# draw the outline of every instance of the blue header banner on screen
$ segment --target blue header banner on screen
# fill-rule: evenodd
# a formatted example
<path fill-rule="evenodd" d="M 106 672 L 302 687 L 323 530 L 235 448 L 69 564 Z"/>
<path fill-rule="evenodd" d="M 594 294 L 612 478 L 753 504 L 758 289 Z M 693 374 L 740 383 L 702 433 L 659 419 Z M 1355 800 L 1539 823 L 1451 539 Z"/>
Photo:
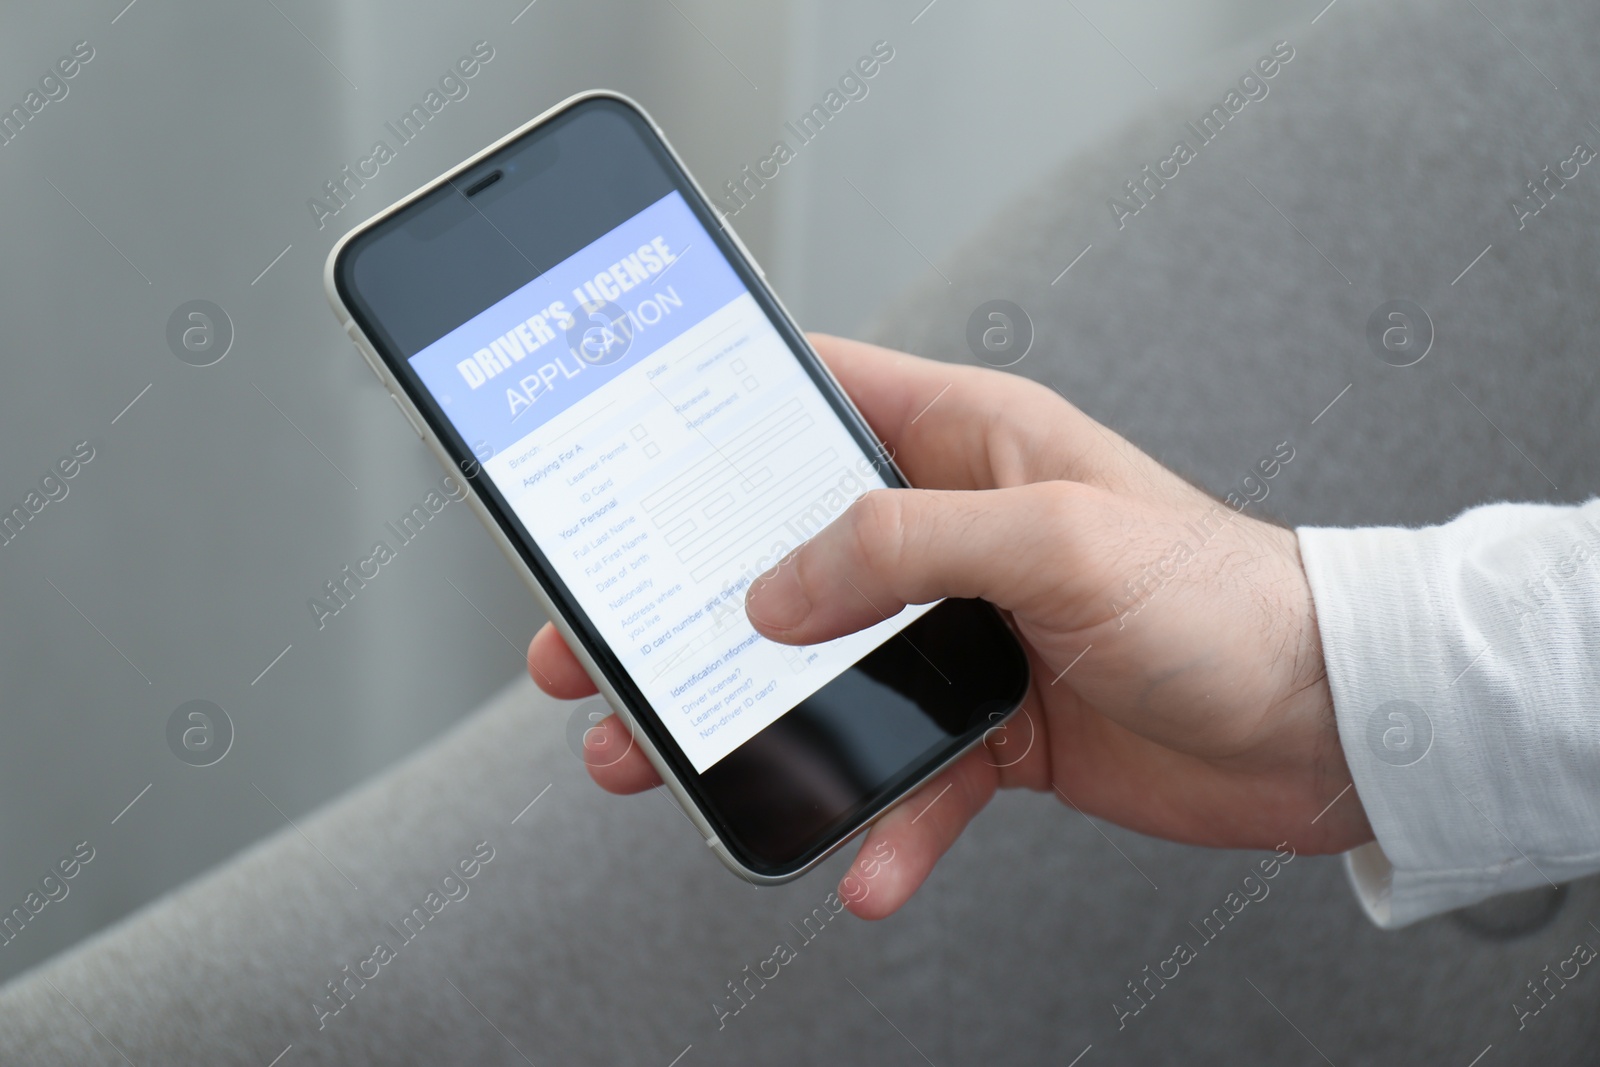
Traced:
<path fill-rule="evenodd" d="M 412 356 L 411 364 L 480 460 L 496 455 L 747 291 L 680 194 L 673 192 Z"/>

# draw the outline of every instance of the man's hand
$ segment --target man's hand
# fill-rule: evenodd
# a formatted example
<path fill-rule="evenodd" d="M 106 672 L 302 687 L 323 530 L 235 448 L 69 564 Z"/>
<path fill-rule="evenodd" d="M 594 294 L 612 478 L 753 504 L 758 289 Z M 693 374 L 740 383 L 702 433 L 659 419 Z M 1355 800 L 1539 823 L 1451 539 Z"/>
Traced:
<path fill-rule="evenodd" d="M 872 866 L 871 893 L 840 892 L 862 918 L 882 918 L 902 906 L 997 788 L 1048 790 L 1073 807 L 1149 835 L 1215 847 L 1272 848 L 1286 841 L 1300 852 L 1343 851 L 1373 838 L 1354 790 L 1329 806 L 1351 782 L 1339 742 L 1312 601 L 1293 531 L 1248 517 L 1192 487 L 1042 385 L 1000 372 L 928 361 L 855 342 L 814 335 L 817 349 L 918 490 L 875 490 L 751 586 L 745 608 L 756 629 L 775 642 L 812 645 L 867 627 L 905 606 L 947 597 L 983 598 L 1005 611 L 1030 657 L 1034 681 L 1018 717 L 872 825 L 850 874 L 858 876 L 868 850 L 895 858 Z M 570 700 L 596 691 L 562 640 L 548 624 L 529 646 L 529 667 L 545 692 Z M 630 794 L 660 783 L 643 754 L 634 747 L 625 758 L 589 771 L 609 791 Z M 614 715 L 601 724 L 617 750 L 630 747 Z"/>

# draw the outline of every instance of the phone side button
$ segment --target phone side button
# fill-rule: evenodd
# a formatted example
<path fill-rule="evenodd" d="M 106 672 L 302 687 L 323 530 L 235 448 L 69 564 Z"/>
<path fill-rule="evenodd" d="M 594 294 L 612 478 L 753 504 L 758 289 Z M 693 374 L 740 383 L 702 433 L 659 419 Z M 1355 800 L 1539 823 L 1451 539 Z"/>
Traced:
<path fill-rule="evenodd" d="M 398 396 L 391 392 L 390 397 L 420 439 L 426 440 L 426 434 L 424 428 L 410 410 L 403 404 Z"/>
<path fill-rule="evenodd" d="M 346 325 L 346 331 L 353 344 L 380 383 L 384 382 L 382 371 L 375 352 L 369 346 L 355 324 L 351 322 Z"/>

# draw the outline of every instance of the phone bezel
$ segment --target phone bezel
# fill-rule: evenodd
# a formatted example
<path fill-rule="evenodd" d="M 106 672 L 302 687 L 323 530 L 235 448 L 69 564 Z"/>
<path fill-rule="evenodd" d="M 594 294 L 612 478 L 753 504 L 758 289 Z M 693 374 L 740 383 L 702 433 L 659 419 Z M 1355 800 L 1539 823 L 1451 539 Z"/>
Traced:
<path fill-rule="evenodd" d="M 723 863 L 749 881 L 774 884 L 791 880 L 822 861 L 914 789 L 967 752 L 1019 708 L 1028 686 L 1027 660 L 1016 650 L 1020 681 L 1012 705 L 986 725 L 974 726 L 944 745 L 936 757 L 907 766 L 906 772 L 860 800 L 853 810 L 818 834 L 809 848 L 789 862 L 773 865 L 754 860 L 726 835 L 715 814 L 721 800 L 704 791 L 695 770 L 570 590 L 489 478 L 481 477 L 479 461 L 401 355 L 385 355 L 386 347 L 361 298 L 347 291 L 341 267 L 351 246 L 426 197 L 488 162 L 501 152 L 586 103 L 603 100 L 619 105 L 639 126 L 645 142 L 660 161 L 678 191 L 866 455 L 891 487 L 909 487 L 905 477 L 766 281 L 765 275 L 733 230 L 720 217 L 657 124 L 637 103 L 619 92 L 595 90 L 572 96 L 352 229 L 331 250 L 325 266 L 325 286 L 337 316 L 369 365 L 389 390 L 416 431 L 448 470 L 465 477 L 473 490 L 466 497 L 508 558 L 512 560 L 610 704 Z"/>

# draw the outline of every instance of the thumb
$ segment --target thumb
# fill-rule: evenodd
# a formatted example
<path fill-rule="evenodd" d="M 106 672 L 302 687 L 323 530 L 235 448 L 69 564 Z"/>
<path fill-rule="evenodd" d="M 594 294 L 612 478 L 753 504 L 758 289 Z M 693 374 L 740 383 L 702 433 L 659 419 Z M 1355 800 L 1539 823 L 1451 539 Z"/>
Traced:
<path fill-rule="evenodd" d="M 1047 482 L 987 491 L 876 490 L 860 498 L 835 521 L 753 583 L 746 596 L 746 611 L 755 628 L 770 639 L 789 644 L 814 644 L 851 633 L 887 619 L 909 604 L 921 604 L 947 597 L 984 599 L 1003 609 L 1023 613 L 1048 600 L 1061 604 L 1064 548 L 1062 532 L 1073 527 L 1072 513 L 1081 513 L 1083 497 L 1096 491 L 1071 482 Z"/>

